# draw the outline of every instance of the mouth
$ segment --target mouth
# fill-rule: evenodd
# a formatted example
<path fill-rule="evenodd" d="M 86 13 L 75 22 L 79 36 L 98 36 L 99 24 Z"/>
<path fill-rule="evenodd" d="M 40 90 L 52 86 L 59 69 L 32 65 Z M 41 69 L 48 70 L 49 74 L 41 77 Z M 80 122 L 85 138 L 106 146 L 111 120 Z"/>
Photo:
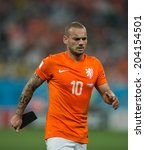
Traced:
<path fill-rule="evenodd" d="M 84 51 L 84 47 L 78 47 L 77 50 L 82 51 Z"/>

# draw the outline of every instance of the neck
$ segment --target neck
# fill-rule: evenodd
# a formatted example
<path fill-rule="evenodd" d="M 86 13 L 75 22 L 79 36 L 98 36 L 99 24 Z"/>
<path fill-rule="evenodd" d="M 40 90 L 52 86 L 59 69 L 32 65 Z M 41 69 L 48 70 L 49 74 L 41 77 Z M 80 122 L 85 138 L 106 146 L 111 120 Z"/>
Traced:
<path fill-rule="evenodd" d="M 74 54 L 69 51 L 68 52 L 69 56 L 75 61 L 79 61 L 83 59 L 83 54 L 77 55 Z"/>

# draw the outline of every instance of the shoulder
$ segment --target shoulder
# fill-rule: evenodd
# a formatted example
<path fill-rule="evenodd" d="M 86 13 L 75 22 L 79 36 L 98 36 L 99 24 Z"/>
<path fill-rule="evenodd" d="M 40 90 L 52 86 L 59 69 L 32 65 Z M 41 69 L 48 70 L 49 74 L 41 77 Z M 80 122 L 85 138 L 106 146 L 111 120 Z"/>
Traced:
<path fill-rule="evenodd" d="M 64 55 L 64 52 L 60 52 L 62 53 L 52 54 L 51 56 L 51 54 L 42 60 L 45 61 L 46 63 L 49 62 L 55 62 L 59 60 L 61 60 Z"/>
<path fill-rule="evenodd" d="M 62 57 L 64 52 L 60 52 L 62 53 L 53 54 L 48 56 L 43 59 L 42 60 L 39 66 L 39 70 L 41 68 L 43 70 L 52 70 L 54 67 L 55 66 L 58 64 L 60 64 L 60 63 L 63 58 Z"/>
<path fill-rule="evenodd" d="M 87 61 L 92 62 L 96 64 L 101 64 L 101 60 L 98 58 L 94 56 L 92 56 L 85 54 L 85 56 L 87 60 Z"/>

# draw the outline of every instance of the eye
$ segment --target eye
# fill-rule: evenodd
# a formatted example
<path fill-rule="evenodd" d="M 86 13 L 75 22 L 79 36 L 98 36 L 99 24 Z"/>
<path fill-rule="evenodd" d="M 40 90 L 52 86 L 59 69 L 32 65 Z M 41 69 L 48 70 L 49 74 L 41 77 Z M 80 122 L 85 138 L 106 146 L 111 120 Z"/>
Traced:
<path fill-rule="evenodd" d="M 82 38 L 74 38 L 75 41 L 78 41 Z"/>
<path fill-rule="evenodd" d="M 72 38 L 76 41 L 80 41 L 82 39 L 84 41 L 88 38 L 84 37 L 82 38 Z"/>
<path fill-rule="evenodd" d="M 81 39 L 83 40 L 84 41 L 88 38 L 85 37 Z"/>

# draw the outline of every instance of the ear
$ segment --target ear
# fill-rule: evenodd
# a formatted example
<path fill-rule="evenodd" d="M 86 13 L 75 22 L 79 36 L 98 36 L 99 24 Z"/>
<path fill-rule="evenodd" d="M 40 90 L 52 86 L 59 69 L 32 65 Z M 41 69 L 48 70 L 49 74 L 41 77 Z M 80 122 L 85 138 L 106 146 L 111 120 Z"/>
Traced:
<path fill-rule="evenodd" d="M 66 44 L 67 46 L 68 42 L 68 38 L 65 34 L 63 37 L 63 41 L 65 45 Z"/>

